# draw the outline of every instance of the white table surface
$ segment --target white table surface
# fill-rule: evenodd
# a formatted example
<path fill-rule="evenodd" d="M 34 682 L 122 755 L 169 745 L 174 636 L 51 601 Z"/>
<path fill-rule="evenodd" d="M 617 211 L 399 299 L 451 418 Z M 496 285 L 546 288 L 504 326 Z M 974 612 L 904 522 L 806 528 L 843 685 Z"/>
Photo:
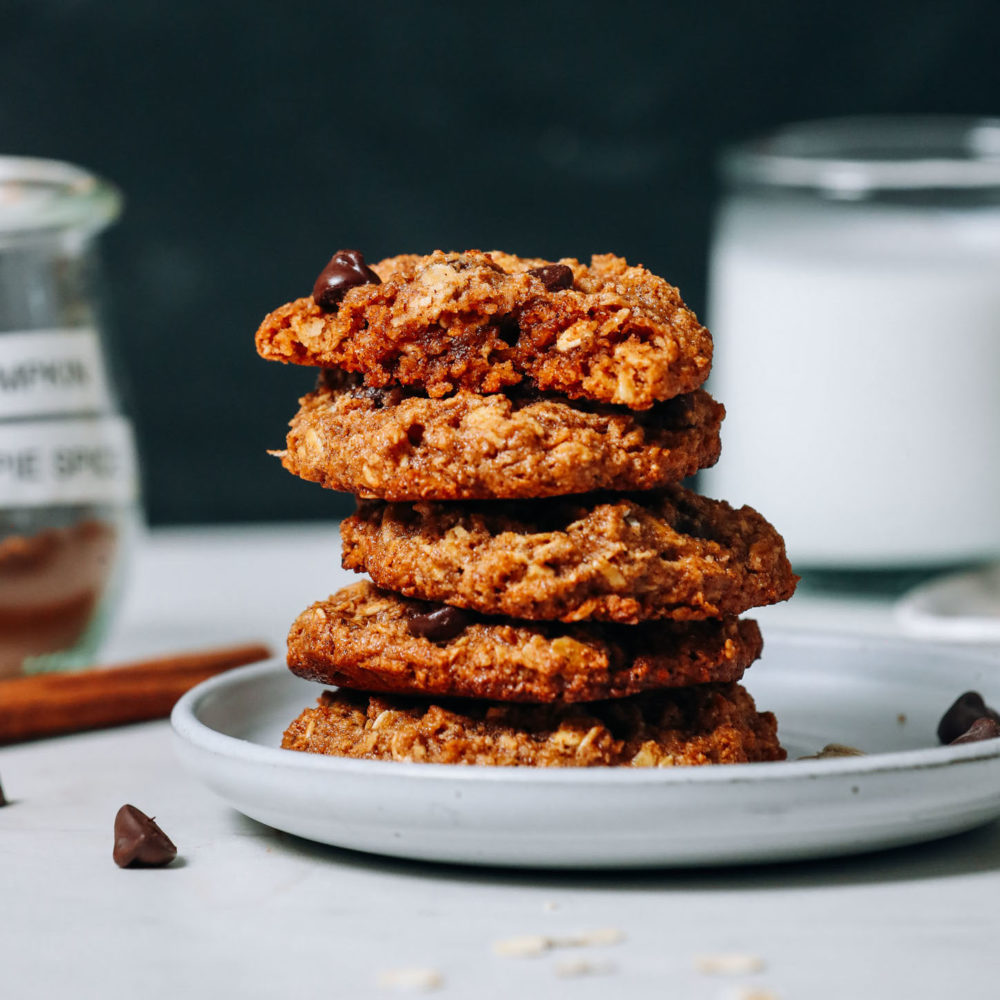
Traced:
<path fill-rule="evenodd" d="M 640 997 L 703 1000 L 759 996 L 821 1000 L 848 998 L 932 998 L 997 995 L 1000 876 L 1000 824 L 930 845 L 841 860 L 727 870 L 558 874 L 450 868 L 381 859 L 297 841 L 239 816 L 178 767 L 172 753 L 169 725 L 157 722 L 0 748 L 0 776 L 11 806 L 0 810 L 0 997 L 6 998 L 387 997 L 375 979 L 388 970 L 416 967 L 436 970 L 442 978 L 441 997 Z M 141 545 L 121 619 L 104 658 L 113 661 L 260 638 L 280 649 L 288 624 L 302 608 L 345 582 L 333 525 L 159 530 Z M 764 629 L 796 627 L 895 633 L 889 602 L 800 594 L 788 605 L 755 613 Z M 125 801 L 155 815 L 180 849 L 180 861 L 164 870 L 119 870 L 111 860 L 113 816 Z M 533 959 L 492 954 L 492 942 L 520 935 L 568 935 L 615 927 L 625 938 L 617 945 L 560 950 Z M 731 976 L 708 975 L 695 968 L 696 955 L 734 953 L 763 959 L 763 971 Z M 604 968 L 602 974 L 560 978 L 556 965 L 579 957 Z"/>

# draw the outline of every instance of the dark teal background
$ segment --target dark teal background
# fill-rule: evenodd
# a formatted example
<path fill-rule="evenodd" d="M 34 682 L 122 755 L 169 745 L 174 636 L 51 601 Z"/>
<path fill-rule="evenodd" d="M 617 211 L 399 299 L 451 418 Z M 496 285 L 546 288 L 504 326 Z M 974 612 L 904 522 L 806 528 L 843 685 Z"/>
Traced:
<path fill-rule="evenodd" d="M 345 510 L 346 499 L 291 478 L 264 451 L 277 445 L 313 373 L 261 362 L 253 352 L 252 333 L 267 310 L 307 291 L 333 250 L 356 246 L 372 258 L 408 251 L 497 247 L 526 255 L 554 257 L 612 251 L 646 264 L 676 283 L 694 308 L 703 309 L 706 253 L 715 185 L 711 164 L 720 147 L 786 121 L 843 114 L 921 112 L 1000 113 L 1000 5 L 993 0 L 816 3 L 805 0 L 748 2 L 486 4 L 241 2 L 101 3 L 90 0 L 8 0 L 0 5 L 0 151 L 75 160 L 115 180 L 127 193 L 126 215 L 104 242 L 114 325 L 144 451 L 148 512 L 153 522 L 329 517 Z"/>

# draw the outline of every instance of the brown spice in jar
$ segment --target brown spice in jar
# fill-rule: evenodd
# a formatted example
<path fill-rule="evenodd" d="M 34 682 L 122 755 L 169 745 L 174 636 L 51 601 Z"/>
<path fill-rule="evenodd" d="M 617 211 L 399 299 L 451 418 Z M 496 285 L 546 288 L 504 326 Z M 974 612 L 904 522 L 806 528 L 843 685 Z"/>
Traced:
<path fill-rule="evenodd" d="M 47 529 L 31 536 L 11 535 L 0 541 L 0 678 L 20 674 L 25 658 L 70 648 L 79 639 L 90 621 L 109 577 L 117 541 L 114 528 L 105 522 L 88 517 L 69 527 Z"/>

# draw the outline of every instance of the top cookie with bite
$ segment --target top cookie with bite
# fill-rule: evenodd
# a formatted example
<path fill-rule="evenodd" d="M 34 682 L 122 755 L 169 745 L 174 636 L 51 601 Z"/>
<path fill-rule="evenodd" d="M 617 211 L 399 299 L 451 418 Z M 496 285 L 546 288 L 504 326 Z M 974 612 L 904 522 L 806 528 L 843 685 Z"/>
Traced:
<path fill-rule="evenodd" d="M 644 268 L 612 255 L 594 255 L 589 266 L 569 257 L 556 262 L 472 250 L 392 257 L 369 267 L 357 251 L 338 251 L 317 279 L 312 296 L 293 301 L 268 314 L 256 334 L 257 351 L 266 359 L 360 372 L 369 386 L 403 385 L 418 387 L 435 399 L 459 389 L 491 394 L 526 381 L 542 390 L 641 410 L 699 387 L 709 375 L 712 352 L 712 338 L 672 285 Z"/>

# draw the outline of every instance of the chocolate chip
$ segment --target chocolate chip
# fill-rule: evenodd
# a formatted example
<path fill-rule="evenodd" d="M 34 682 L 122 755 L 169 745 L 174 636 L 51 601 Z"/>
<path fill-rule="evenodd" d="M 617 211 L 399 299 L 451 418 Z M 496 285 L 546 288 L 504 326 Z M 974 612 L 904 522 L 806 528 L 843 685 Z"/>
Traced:
<path fill-rule="evenodd" d="M 472 621 L 472 617 L 464 610 L 450 606 L 442 606 L 425 613 L 415 615 L 408 620 L 407 625 L 410 632 L 414 636 L 426 638 L 434 642 L 446 641 L 460 634 Z"/>
<path fill-rule="evenodd" d="M 985 716 L 976 720 L 965 733 L 950 741 L 949 745 L 962 744 L 992 739 L 1000 737 L 1000 724 L 993 717 Z"/>
<path fill-rule="evenodd" d="M 1000 713 L 986 705 L 981 695 L 974 691 L 968 691 L 960 696 L 943 715 L 937 729 L 937 737 L 942 744 L 949 744 L 966 733 L 977 720 L 986 717 L 1000 723 Z"/>
<path fill-rule="evenodd" d="M 0 808 L 9 804 L 5 797 L 3 790 L 2 785 L 0 785 Z"/>
<path fill-rule="evenodd" d="M 381 280 L 375 272 L 365 264 L 363 253 L 356 250 L 341 250 L 334 254 L 314 283 L 313 298 L 317 305 L 327 311 L 335 311 L 350 288 L 369 284 L 380 284 Z"/>
<path fill-rule="evenodd" d="M 113 859 L 119 867 L 162 867 L 168 865 L 177 856 L 177 848 L 154 821 L 132 805 L 126 804 L 118 811 L 115 819 Z"/>
<path fill-rule="evenodd" d="M 516 318 L 508 315 L 503 317 L 498 320 L 496 328 L 498 337 L 509 346 L 513 347 L 517 344 L 521 333 L 520 326 Z"/>
<path fill-rule="evenodd" d="M 352 389 L 355 398 L 370 401 L 377 410 L 398 405 L 404 397 L 403 390 L 399 386 L 381 387 L 359 385 Z"/>
<path fill-rule="evenodd" d="M 538 278 L 545 286 L 547 290 L 552 291 L 567 289 L 572 286 L 574 278 L 571 268 L 561 264 L 552 264 L 530 269 L 528 273 Z"/>

